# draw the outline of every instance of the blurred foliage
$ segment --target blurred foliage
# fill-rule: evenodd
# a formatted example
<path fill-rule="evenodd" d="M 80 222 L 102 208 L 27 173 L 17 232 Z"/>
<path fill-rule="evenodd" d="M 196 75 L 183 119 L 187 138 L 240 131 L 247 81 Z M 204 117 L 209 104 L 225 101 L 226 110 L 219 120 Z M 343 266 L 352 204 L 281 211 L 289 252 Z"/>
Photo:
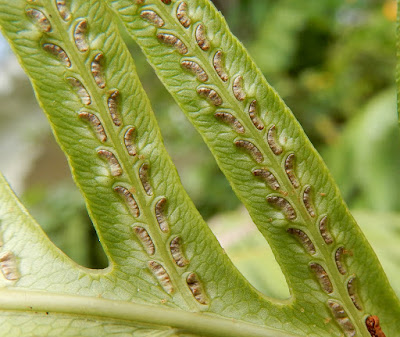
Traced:
<path fill-rule="evenodd" d="M 47 189 L 44 189 L 39 186 L 33 186 L 24 194 L 23 203 L 30 206 L 30 212 L 34 218 L 39 219 L 42 227 L 56 245 L 60 249 L 68 254 L 73 260 L 81 265 L 91 268 L 105 268 L 108 264 L 105 254 L 98 240 L 97 236 L 89 218 L 82 198 L 79 191 L 73 185 L 61 183 Z"/>
<path fill-rule="evenodd" d="M 397 35 L 396 48 L 397 63 L 396 72 L 397 93 L 397 103 L 398 115 L 399 127 L 400 125 L 400 109 L 399 111 L 400 103 L 400 4 L 399 6 L 400 2 L 399 0 L 397 0 L 397 20 L 396 24 L 397 28 L 396 37 Z"/>
<path fill-rule="evenodd" d="M 322 152 L 338 183 L 349 206 L 388 212 L 400 211 L 399 184 L 400 180 L 399 139 L 393 119 L 395 112 L 395 98 L 393 93 L 395 66 L 395 32 L 396 4 L 395 0 L 335 0 L 313 1 L 279 0 L 214 0 L 215 4 L 223 13 L 234 34 L 243 42 L 269 81 L 283 98 L 299 120 L 315 147 Z M 187 120 L 159 81 L 134 42 L 125 38 L 136 62 L 138 73 L 149 96 L 158 119 L 166 145 L 177 167 L 183 183 L 199 210 L 206 219 L 218 213 L 236 209 L 239 203 L 201 138 Z M 55 242 L 79 263 L 92 267 L 105 266 L 104 255 L 94 253 L 90 256 L 91 247 L 98 247 L 97 239 L 93 234 L 84 206 L 69 176 L 58 185 L 54 180 L 49 183 L 30 181 L 25 196 L 26 204 Z M 248 268 L 262 269 L 261 266 L 248 264 Z M 267 280 L 260 277 L 261 283 L 268 284 Z M 46 143 L 42 141 L 41 145 L 46 152 Z M 32 170 L 40 170 L 33 165 Z M 247 250 L 245 242 L 242 249 Z"/>
<path fill-rule="evenodd" d="M 352 208 L 363 208 L 372 211 L 400 211 L 400 133 L 397 125 L 396 110 L 396 90 L 392 88 L 377 95 L 368 103 L 366 107 L 362 110 L 347 123 L 338 142 L 324 151 L 323 155 L 340 188 L 341 192 Z"/>
<path fill-rule="evenodd" d="M 209 220 L 209 224 L 218 238 L 225 251 L 238 269 L 255 288 L 266 295 L 279 299 L 288 299 L 290 295 L 288 286 L 281 270 L 267 242 L 252 221 L 247 211 L 243 206 L 236 210 L 219 214 Z"/>

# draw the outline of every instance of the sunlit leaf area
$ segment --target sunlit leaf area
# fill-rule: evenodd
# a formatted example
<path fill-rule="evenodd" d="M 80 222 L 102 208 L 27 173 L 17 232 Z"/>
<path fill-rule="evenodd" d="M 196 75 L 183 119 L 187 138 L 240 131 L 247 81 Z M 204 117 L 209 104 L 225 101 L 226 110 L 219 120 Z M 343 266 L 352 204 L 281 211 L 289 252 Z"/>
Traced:
<path fill-rule="evenodd" d="M 395 77 L 395 32 L 396 2 L 391 0 L 344 1 L 338 0 L 315 1 L 269 0 L 214 0 L 215 4 L 225 17 L 234 34 L 243 42 L 271 85 L 276 89 L 297 117 L 313 144 L 322 155 L 337 182 L 346 201 L 377 253 L 396 292 L 400 293 L 398 282 L 393 282 L 400 267 L 400 247 L 397 243 L 400 238 L 400 141 L 397 123 Z M 56 244 L 79 264 L 95 268 L 106 266 L 106 261 L 80 195 L 71 177 L 66 160 L 53 138 L 49 126 L 36 101 L 30 84 L 4 39 L 0 37 L 0 169 L 29 210 Z M 138 72 L 157 116 L 166 146 L 176 165 L 184 186 L 200 211 L 217 235 L 228 254 L 246 277 L 260 290 L 281 298 L 287 297 L 287 287 L 273 286 L 260 267 L 261 256 L 270 256 L 271 267 L 263 270 L 276 270 L 275 281 L 283 278 L 265 242 L 260 237 L 202 140 L 158 79 L 135 43 L 126 34 L 126 40 L 137 65 Z"/>

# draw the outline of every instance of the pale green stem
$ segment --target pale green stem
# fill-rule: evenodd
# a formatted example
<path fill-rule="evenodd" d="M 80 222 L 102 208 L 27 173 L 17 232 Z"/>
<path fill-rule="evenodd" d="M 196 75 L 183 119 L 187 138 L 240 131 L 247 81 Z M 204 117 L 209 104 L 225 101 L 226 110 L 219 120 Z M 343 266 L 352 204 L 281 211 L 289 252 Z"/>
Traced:
<path fill-rule="evenodd" d="M 132 325 L 145 324 L 160 328 L 171 327 L 187 333 L 194 333 L 202 336 L 229 337 L 295 337 L 300 335 L 292 334 L 231 319 L 227 319 L 204 313 L 194 313 L 148 305 L 90 297 L 65 295 L 30 291 L 20 291 L 8 289 L 0 291 L 0 307 L 2 311 L 9 310 L 36 313 L 41 312 L 51 315 L 57 313 L 65 314 L 86 319 L 89 317 L 93 319 L 128 323 Z"/>

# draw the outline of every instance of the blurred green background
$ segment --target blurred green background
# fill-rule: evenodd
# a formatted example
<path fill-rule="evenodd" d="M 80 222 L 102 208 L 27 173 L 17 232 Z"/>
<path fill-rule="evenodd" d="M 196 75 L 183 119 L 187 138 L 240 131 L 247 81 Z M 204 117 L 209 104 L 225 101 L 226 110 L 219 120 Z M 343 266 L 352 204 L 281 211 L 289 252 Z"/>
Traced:
<path fill-rule="evenodd" d="M 388 246 L 388 240 L 400 239 L 400 140 L 397 125 L 395 78 L 395 32 L 396 2 L 391 0 L 335 0 L 313 1 L 283 0 L 214 0 L 215 4 L 223 13 L 234 34 L 243 42 L 271 85 L 276 89 L 299 120 L 313 144 L 321 153 L 337 182 L 347 203 L 365 224 L 366 232 L 374 233 L 378 228 L 388 232 L 376 245 Z M 0 168 L 30 211 L 57 245 L 77 262 L 90 267 L 103 267 L 107 264 L 86 212 L 84 203 L 71 178 L 65 159 L 52 138 L 50 129 L 35 100 L 29 83 L 17 64 L 5 41 L 0 39 Z M 136 62 L 138 71 L 155 110 L 167 148 L 173 159 L 186 189 L 201 213 L 210 223 L 220 237 L 223 245 L 257 288 L 272 295 L 286 297 L 287 289 L 277 290 L 257 274 L 258 266 L 269 266 L 279 274 L 279 269 L 263 257 L 271 255 L 263 240 L 258 237 L 251 222 L 240 208 L 238 201 L 200 137 L 186 119 L 146 62 L 138 47 L 127 37 L 127 42 Z M 400 265 L 400 244 L 392 245 L 387 260 L 389 277 L 395 277 Z M 231 232 L 247 238 L 240 245 Z M 258 262 L 248 264 L 256 258 Z"/>

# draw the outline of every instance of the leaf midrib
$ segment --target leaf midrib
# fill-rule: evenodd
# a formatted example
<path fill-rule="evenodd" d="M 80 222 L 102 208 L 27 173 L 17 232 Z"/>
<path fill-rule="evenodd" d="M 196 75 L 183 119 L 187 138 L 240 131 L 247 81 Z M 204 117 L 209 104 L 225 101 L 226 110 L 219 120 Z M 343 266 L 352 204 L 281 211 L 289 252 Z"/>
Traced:
<path fill-rule="evenodd" d="M 238 337 L 299 337 L 301 336 L 269 328 L 208 314 L 190 312 L 158 306 L 139 304 L 123 301 L 109 300 L 100 298 L 33 291 L 5 289 L 0 291 L 0 307 L 2 311 L 16 311 L 28 314 L 46 313 L 50 316 L 57 314 L 65 314 L 77 318 L 87 319 L 89 317 L 97 321 L 115 321 L 115 323 L 130 325 L 141 324 L 149 324 L 155 327 L 170 327 L 184 330 L 185 332 L 197 334 L 202 336 L 219 337 L 225 336 Z"/>

